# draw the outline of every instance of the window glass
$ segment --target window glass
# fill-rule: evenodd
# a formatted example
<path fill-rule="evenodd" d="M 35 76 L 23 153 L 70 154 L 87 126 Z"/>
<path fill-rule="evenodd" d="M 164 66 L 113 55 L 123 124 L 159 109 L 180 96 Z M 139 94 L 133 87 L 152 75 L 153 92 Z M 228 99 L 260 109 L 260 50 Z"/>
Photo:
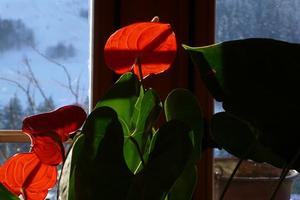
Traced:
<path fill-rule="evenodd" d="M 88 109 L 89 73 L 88 67 L 89 61 L 89 0 L 1 0 L 0 7 L 0 129 L 11 130 L 20 129 L 22 125 L 22 119 L 26 116 L 41 112 L 45 112 L 67 104 L 79 104 Z M 0 164 L 10 156 L 17 152 L 25 151 L 29 151 L 29 143 L 20 144 L 16 143 L 0 143 Z M 55 199 L 54 191 L 49 194 L 49 199 Z"/>
<path fill-rule="evenodd" d="M 0 6 L 0 88 L 1 96 L 0 100 L 1 118 L 0 129 L 19 129 L 21 124 L 22 118 L 27 115 L 47 111 L 63 105 L 77 103 L 86 106 L 88 97 L 88 69 L 89 45 L 88 0 L 48 0 L 44 1 L 36 0 L 25 1 L 15 0 L 2 0 Z"/>
<path fill-rule="evenodd" d="M 299 13 L 300 5 L 300 1 L 296 0 L 288 0 L 284 1 L 280 0 L 246 0 L 242 1 L 238 0 L 216 0 L 216 34 L 215 36 L 216 42 L 220 42 L 230 40 L 256 37 L 260 37 L 278 39 L 286 41 L 300 43 L 300 17 Z M 295 183 L 292 198 L 293 200 L 300 199 L 300 183 Z M 215 150 L 215 155 L 216 159 L 230 156 L 226 151 Z M 222 111 L 222 105 L 216 101 L 215 112 L 219 112 Z M 217 173 L 221 171 L 217 171 Z"/>

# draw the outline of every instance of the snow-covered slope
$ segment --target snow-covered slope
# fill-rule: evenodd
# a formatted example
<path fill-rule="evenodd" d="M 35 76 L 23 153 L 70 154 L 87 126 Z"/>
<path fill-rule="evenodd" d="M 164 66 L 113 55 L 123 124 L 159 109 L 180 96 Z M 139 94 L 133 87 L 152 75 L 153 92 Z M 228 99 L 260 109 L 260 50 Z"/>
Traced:
<path fill-rule="evenodd" d="M 35 41 L 35 48 L 39 51 L 44 54 L 49 47 L 62 43 L 66 45 L 72 45 L 75 49 L 75 56 L 67 59 L 57 59 L 56 61 L 66 66 L 71 75 L 74 84 L 80 75 L 81 81 L 80 87 L 85 91 L 81 93 L 82 102 L 87 95 L 88 85 L 88 59 L 89 37 L 89 26 L 88 19 L 80 16 L 80 11 L 89 9 L 88 0 L 0 0 L 0 19 L 19 19 L 23 21 L 26 26 L 34 31 Z M 25 72 L 26 68 L 24 62 L 24 58 L 28 58 L 30 64 L 35 74 L 38 78 L 42 87 L 46 92 L 48 96 L 52 96 L 57 106 L 75 102 L 74 99 L 63 85 L 67 84 L 66 77 L 62 68 L 52 63 L 37 53 L 37 51 L 29 47 L 18 50 L 11 50 L 0 53 L 0 77 L 4 77 L 15 80 L 26 86 L 26 80 L 22 79 L 21 76 L 16 74 L 16 71 Z M 4 106 L 11 97 L 16 93 L 20 98 L 25 107 L 26 104 L 24 93 L 13 84 L 11 84 L 6 81 L 0 80 L 0 106 Z M 37 90 L 35 96 L 37 103 L 42 100 Z"/>

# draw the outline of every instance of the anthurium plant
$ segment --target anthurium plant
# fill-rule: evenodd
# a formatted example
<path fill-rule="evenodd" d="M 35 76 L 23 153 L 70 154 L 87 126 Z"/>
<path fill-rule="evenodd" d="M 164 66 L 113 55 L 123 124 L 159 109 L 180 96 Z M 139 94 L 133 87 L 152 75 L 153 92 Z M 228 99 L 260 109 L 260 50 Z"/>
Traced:
<path fill-rule="evenodd" d="M 287 174 L 290 169 L 300 170 L 299 127 L 298 125 L 300 108 L 300 99 L 298 94 L 299 88 L 299 80 L 300 64 L 299 59 L 300 45 L 277 40 L 261 38 L 248 39 L 229 41 L 202 47 L 191 47 L 184 45 L 184 48 L 189 52 L 194 63 L 199 69 L 203 80 L 211 93 L 216 100 L 222 102 L 224 112 L 217 113 L 213 116 L 211 129 L 212 136 L 215 142 L 232 154 L 242 159 L 250 159 L 259 162 L 266 162 L 279 168 L 283 168 L 282 177 L 283 179 Z"/>
<path fill-rule="evenodd" d="M 0 199 L 17 199 L 20 195 L 26 200 L 40 200 L 44 199 L 48 189 L 54 186 L 57 174 L 56 169 L 57 164 L 64 162 L 58 185 L 58 199 L 65 200 L 89 200 L 93 199 L 120 200 L 167 200 L 191 199 L 197 178 L 196 163 L 201 154 L 201 143 L 203 135 L 203 125 L 202 112 L 194 95 L 186 89 L 174 89 L 162 103 L 156 91 L 143 85 L 143 79 L 152 74 L 162 73 L 170 67 L 176 55 L 177 44 L 175 35 L 170 25 L 155 20 L 151 22 L 142 22 L 129 25 L 118 30 L 108 39 L 104 49 L 104 55 L 107 66 L 121 76 L 98 103 L 87 117 L 79 106 L 67 106 L 52 112 L 29 117 L 24 120 L 23 131 L 32 138 L 32 152 L 15 155 L 0 167 Z M 73 143 L 65 157 L 62 142 L 68 139 L 69 133 L 73 133 Z M 158 118 L 162 112 L 166 121 L 158 125 Z"/>

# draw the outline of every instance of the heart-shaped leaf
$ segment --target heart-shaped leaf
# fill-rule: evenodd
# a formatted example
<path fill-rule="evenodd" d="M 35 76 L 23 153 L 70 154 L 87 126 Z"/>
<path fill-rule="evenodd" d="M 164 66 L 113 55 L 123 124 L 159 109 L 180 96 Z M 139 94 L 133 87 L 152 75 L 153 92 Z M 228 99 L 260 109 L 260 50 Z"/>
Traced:
<path fill-rule="evenodd" d="M 299 150 L 299 146 L 297 142 L 300 138 L 297 133 L 299 129 L 298 125 L 300 109 L 300 98 L 297 92 L 299 89 L 299 82 L 300 64 L 298 56 L 300 52 L 300 44 L 295 44 L 277 40 L 261 38 L 252 38 L 225 42 L 210 46 L 195 48 L 185 47 L 190 53 L 195 64 L 200 70 L 201 75 L 207 87 L 216 99 L 223 102 L 223 107 L 225 111 L 248 123 L 260 132 L 258 139 L 261 145 L 275 153 L 288 162 L 292 160 Z M 300 158 L 296 163 L 300 167 Z"/>
<path fill-rule="evenodd" d="M 126 165 L 123 155 L 123 146 L 124 138 L 121 124 L 118 119 L 117 113 L 109 107 L 98 107 L 89 116 L 83 128 L 82 132 L 85 136 L 84 143 L 78 159 L 78 164 L 75 170 L 76 181 L 75 184 L 75 199 L 98 199 L 100 195 L 104 199 L 124 199 L 126 196 L 133 175 Z"/>
<path fill-rule="evenodd" d="M 169 93 L 164 103 L 165 113 L 167 121 L 174 120 L 179 120 L 187 124 L 193 131 L 191 139 L 192 139 L 195 151 L 194 153 L 196 159 L 200 159 L 202 148 L 202 139 L 204 132 L 204 125 L 203 120 L 202 111 L 198 102 L 195 96 L 189 91 L 185 89 L 176 89 Z"/>
<path fill-rule="evenodd" d="M 206 86 L 214 98 L 218 101 L 222 101 L 224 97 L 224 91 L 223 85 L 224 81 L 222 67 L 222 63 L 221 44 L 217 44 L 215 45 L 208 46 L 202 47 L 190 47 L 186 45 L 183 45 L 184 49 L 188 51 L 194 63 L 198 68 L 202 79 L 206 85 Z"/>
<path fill-rule="evenodd" d="M 142 78 L 152 74 L 158 74 L 168 69 L 172 63 L 176 55 L 176 39 L 170 25 L 156 22 L 142 22 L 129 25 L 118 30 L 107 40 L 104 51 L 104 55 L 105 61 L 109 68 L 110 68 L 117 73 L 122 74 L 133 70 L 136 75 L 140 75 L 138 67 L 137 59 L 139 59 L 142 69 Z"/>
<path fill-rule="evenodd" d="M 219 144 L 226 150 L 232 154 L 240 158 L 246 159 L 250 159 L 259 162 L 267 162 L 273 165 L 278 167 L 282 167 L 286 166 L 286 161 L 281 157 L 269 149 L 264 147 L 259 141 L 258 138 L 259 134 L 255 128 L 233 116 L 225 112 L 221 112 L 214 115 L 212 121 L 212 131 L 213 139 Z"/>
<path fill-rule="evenodd" d="M 127 136 L 130 134 L 131 124 L 131 120 L 134 110 L 134 106 L 140 94 L 140 83 L 137 78 L 133 73 L 126 73 L 119 78 L 113 86 L 99 102 L 97 103 L 96 108 L 97 108 L 105 106 L 112 108 L 118 115 L 119 119 L 123 125 L 124 135 Z"/>

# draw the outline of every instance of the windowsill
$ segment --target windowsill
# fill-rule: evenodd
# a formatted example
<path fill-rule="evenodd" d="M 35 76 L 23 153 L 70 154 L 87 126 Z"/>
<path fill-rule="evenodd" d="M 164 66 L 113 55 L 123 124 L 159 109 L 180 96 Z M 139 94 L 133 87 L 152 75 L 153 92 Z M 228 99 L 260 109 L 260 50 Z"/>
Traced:
<path fill-rule="evenodd" d="M 30 137 L 25 134 L 21 133 L 23 132 L 19 130 L 1 130 L 0 133 L 0 143 L 15 143 L 30 142 Z"/>

